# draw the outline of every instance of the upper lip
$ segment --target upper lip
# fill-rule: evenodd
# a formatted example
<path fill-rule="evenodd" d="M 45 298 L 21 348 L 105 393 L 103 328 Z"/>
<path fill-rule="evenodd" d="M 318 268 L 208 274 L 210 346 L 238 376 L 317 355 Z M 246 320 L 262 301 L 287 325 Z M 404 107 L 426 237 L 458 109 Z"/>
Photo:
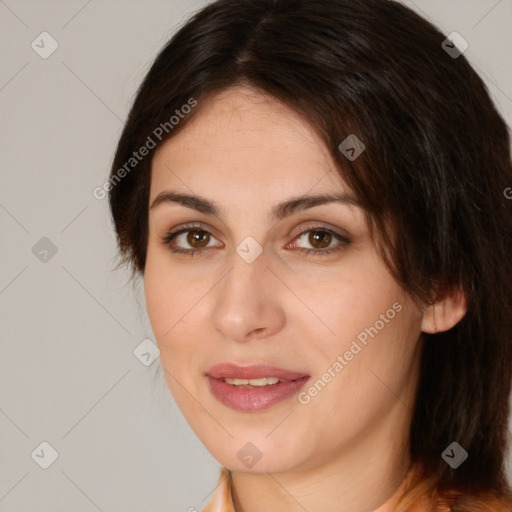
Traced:
<path fill-rule="evenodd" d="M 206 371 L 206 375 L 218 379 L 230 378 L 233 379 L 254 379 L 266 377 L 273 377 L 290 381 L 310 376 L 305 373 L 292 371 L 265 364 L 248 366 L 240 366 L 230 363 L 222 363 L 213 366 Z"/>

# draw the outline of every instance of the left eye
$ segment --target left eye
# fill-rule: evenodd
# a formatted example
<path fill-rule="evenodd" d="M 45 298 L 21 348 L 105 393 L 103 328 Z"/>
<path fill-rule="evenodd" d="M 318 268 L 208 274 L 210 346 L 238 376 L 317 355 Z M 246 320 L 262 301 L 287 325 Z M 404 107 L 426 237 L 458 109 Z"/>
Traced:
<path fill-rule="evenodd" d="M 299 248 L 306 250 L 309 254 L 313 252 L 317 252 L 329 253 L 334 246 L 336 251 L 342 247 L 336 247 L 336 242 L 341 243 L 342 246 L 349 244 L 350 240 L 328 229 L 310 229 L 302 233 L 296 237 L 296 240 L 309 244 L 309 247 L 299 246 Z"/>

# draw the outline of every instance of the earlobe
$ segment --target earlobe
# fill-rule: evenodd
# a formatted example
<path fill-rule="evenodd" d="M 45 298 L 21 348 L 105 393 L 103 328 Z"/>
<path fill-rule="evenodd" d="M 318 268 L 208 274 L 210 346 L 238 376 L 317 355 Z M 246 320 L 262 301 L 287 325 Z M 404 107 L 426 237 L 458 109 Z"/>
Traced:
<path fill-rule="evenodd" d="M 465 293 L 458 287 L 454 287 L 444 293 L 425 309 L 422 324 L 422 331 L 426 333 L 433 334 L 447 331 L 453 327 L 463 318 L 467 311 L 467 302 Z"/>

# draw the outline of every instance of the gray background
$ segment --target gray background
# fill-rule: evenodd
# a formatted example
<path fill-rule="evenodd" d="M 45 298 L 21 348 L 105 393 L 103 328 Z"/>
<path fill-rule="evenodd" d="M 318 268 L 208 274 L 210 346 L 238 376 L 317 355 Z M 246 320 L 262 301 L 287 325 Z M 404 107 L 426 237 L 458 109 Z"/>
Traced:
<path fill-rule="evenodd" d="M 154 339 L 145 312 L 142 282 L 131 288 L 126 270 L 114 271 L 116 248 L 106 200 L 96 200 L 91 191 L 105 182 L 115 146 L 134 94 L 154 57 L 176 28 L 205 1 L 48 1 L 0 0 L 0 53 L 1 163 L 0 216 L 2 259 L 0 274 L 0 511 L 125 511 L 187 511 L 191 506 L 199 510 L 207 503 L 217 482 L 219 466 L 193 434 L 172 401 L 156 361 L 148 367 L 132 353 L 145 338 Z M 439 26 L 446 35 L 456 30 L 470 43 L 466 54 L 487 83 L 495 101 L 508 123 L 512 125 L 512 56 L 512 0 L 417 0 L 405 2 Z M 58 48 L 47 60 L 40 57 L 30 45 L 44 30 L 58 42 Z M 60 455 L 47 470 L 35 463 L 49 458 L 49 451 L 38 446 L 46 440 Z M 47 237 L 57 249 L 55 255 L 42 253 L 48 243 L 41 238 Z"/>

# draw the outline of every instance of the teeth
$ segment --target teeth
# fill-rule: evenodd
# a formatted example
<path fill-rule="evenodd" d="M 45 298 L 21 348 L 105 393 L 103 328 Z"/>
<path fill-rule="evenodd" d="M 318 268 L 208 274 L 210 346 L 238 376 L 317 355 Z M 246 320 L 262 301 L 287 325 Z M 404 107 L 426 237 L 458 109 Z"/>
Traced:
<path fill-rule="evenodd" d="M 248 379 L 236 379 L 226 378 L 224 379 L 226 383 L 238 386 L 246 386 L 248 385 L 256 387 L 260 387 L 268 385 L 274 385 L 278 383 L 280 379 L 272 377 L 266 377 L 268 378 Z"/>

